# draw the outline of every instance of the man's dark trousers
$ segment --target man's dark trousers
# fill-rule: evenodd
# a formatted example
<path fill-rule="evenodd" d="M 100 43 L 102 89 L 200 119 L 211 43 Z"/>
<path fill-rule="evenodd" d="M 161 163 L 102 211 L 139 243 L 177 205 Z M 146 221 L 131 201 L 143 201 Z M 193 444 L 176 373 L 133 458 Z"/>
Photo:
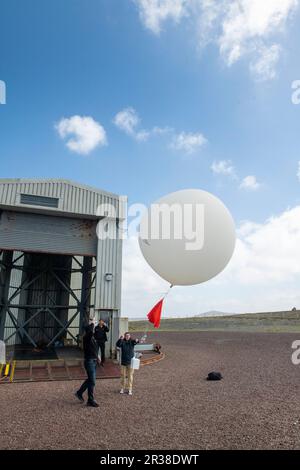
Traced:
<path fill-rule="evenodd" d="M 84 366 L 88 377 L 84 383 L 83 383 L 78 391 L 78 394 L 81 395 L 86 391 L 86 388 L 88 391 L 88 401 L 93 403 L 94 399 L 94 389 L 96 381 L 96 372 L 97 360 L 95 359 L 86 359 L 84 362 Z"/>
<path fill-rule="evenodd" d="M 99 341 L 97 342 L 101 353 L 101 363 L 104 364 L 105 360 L 105 342 L 101 341 Z"/>

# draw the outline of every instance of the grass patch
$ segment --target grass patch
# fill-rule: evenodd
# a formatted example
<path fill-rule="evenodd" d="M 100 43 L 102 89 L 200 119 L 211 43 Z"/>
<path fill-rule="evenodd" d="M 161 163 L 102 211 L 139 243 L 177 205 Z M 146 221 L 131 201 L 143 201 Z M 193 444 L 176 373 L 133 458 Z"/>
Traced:
<path fill-rule="evenodd" d="M 295 311 L 245 314 L 215 317 L 192 317 L 182 318 L 162 319 L 159 331 L 229 331 L 252 332 L 296 333 L 300 332 L 300 310 Z M 129 321 L 129 329 L 131 332 L 148 330 L 153 331 L 157 330 L 147 321 L 139 321 Z"/>

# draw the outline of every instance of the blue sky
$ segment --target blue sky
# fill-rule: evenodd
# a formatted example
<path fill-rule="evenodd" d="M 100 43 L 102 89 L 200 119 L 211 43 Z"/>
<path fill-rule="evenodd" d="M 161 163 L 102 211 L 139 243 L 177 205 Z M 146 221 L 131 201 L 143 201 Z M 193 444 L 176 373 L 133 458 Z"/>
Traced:
<path fill-rule="evenodd" d="M 141 202 L 147 204 L 169 192 L 191 187 L 205 189 L 219 196 L 231 211 L 238 227 L 242 227 L 241 242 L 257 254 L 256 242 L 245 239 L 245 220 L 251 223 L 252 234 L 257 235 L 257 223 L 263 231 L 268 228 L 268 220 L 272 215 L 281 222 L 283 216 L 298 217 L 288 211 L 300 205 L 298 168 L 299 146 L 300 107 L 291 102 L 291 83 L 300 78 L 300 12 L 297 0 L 253 0 L 253 9 L 247 7 L 247 0 L 223 0 L 218 2 L 198 0 L 47 0 L 11 0 L 1 4 L 0 27 L 0 79 L 6 82 L 8 103 L 0 106 L 0 148 L 2 177 L 63 177 L 128 196 L 130 203 Z M 217 308 L 243 310 L 251 304 L 253 309 L 273 307 L 273 302 L 263 301 L 257 306 L 255 288 L 248 283 L 244 294 L 238 283 L 243 274 L 239 271 L 236 278 L 220 288 L 217 301 L 211 298 L 210 285 L 201 291 L 206 300 L 198 305 L 196 311 Z M 74 116 L 89 117 L 92 121 L 89 137 L 92 150 L 82 154 L 67 147 L 74 123 L 69 120 Z M 293 301 L 300 301 L 296 289 L 299 273 L 296 267 L 293 273 L 281 276 L 276 287 L 284 292 L 281 308 Z M 124 110 L 141 121 L 131 128 L 116 125 L 116 115 Z M 145 287 L 150 303 L 160 289 L 160 284 L 150 281 Z M 138 312 L 134 305 L 138 298 L 132 291 L 125 298 L 125 310 Z M 186 306 L 179 298 L 168 306 L 170 313 L 184 313 Z M 125 263 L 125 288 L 136 278 Z M 198 298 L 199 288 L 190 288 L 190 310 Z M 290 254 L 283 253 L 281 266 L 288 264 Z M 139 256 L 132 246 L 125 256 Z M 284 226 L 283 231 L 288 241 L 293 234 Z M 210 29 L 206 18 L 214 18 Z M 65 129 L 58 127 L 64 117 Z M 138 136 L 141 131 L 147 132 L 143 139 Z"/>

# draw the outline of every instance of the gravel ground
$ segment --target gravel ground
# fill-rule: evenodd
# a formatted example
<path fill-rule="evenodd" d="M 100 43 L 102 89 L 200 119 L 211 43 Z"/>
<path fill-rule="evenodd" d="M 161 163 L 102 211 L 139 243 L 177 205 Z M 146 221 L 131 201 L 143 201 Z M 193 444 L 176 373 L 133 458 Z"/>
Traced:
<path fill-rule="evenodd" d="M 166 356 L 164 360 L 153 365 L 143 367 L 135 375 L 134 393 L 132 397 L 119 395 L 119 380 L 97 380 L 96 396 L 101 408 L 92 409 L 80 404 L 73 396 L 73 392 L 80 385 L 78 381 L 43 383 L 5 384 L 0 386 L 0 449 L 9 449 L 199 449 L 300 449 L 300 367 L 291 363 L 292 340 L 300 339 L 299 335 L 289 334 L 202 332 L 168 333 L 156 332 L 151 334 L 152 339 L 161 343 Z M 218 382 L 206 382 L 205 377 L 210 370 L 220 370 L 225 378 Z"/>

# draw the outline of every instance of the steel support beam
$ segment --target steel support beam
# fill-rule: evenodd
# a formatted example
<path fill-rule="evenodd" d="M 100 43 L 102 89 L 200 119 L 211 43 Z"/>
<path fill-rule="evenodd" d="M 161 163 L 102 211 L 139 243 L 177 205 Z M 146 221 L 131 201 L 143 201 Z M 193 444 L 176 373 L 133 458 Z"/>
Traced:
<path fill-rule="evenodd" d="M 95 281 L 95 274 L 92 280 L 92 273 L 93 257 L 84 257 L 83 262 L 82 278 L 81 291 L 80 314 L 80 324 L 79 333 L 82 334 L 87 321 L 87 317 L 90 313 L 88 311 L 90 307 L 90 296 L 92 287 Z"/>
<path fill-rule="evenodd" d="M 1 297 L 0 320 L 0 339 L 3 340 L 4 338 L 4 334 L 6 318 L 8 301 L 8 297 L 10 285 L 11 270 L 12 268 L 13 251 L 7 251 L 3 253 L 1 267 Z"/>

